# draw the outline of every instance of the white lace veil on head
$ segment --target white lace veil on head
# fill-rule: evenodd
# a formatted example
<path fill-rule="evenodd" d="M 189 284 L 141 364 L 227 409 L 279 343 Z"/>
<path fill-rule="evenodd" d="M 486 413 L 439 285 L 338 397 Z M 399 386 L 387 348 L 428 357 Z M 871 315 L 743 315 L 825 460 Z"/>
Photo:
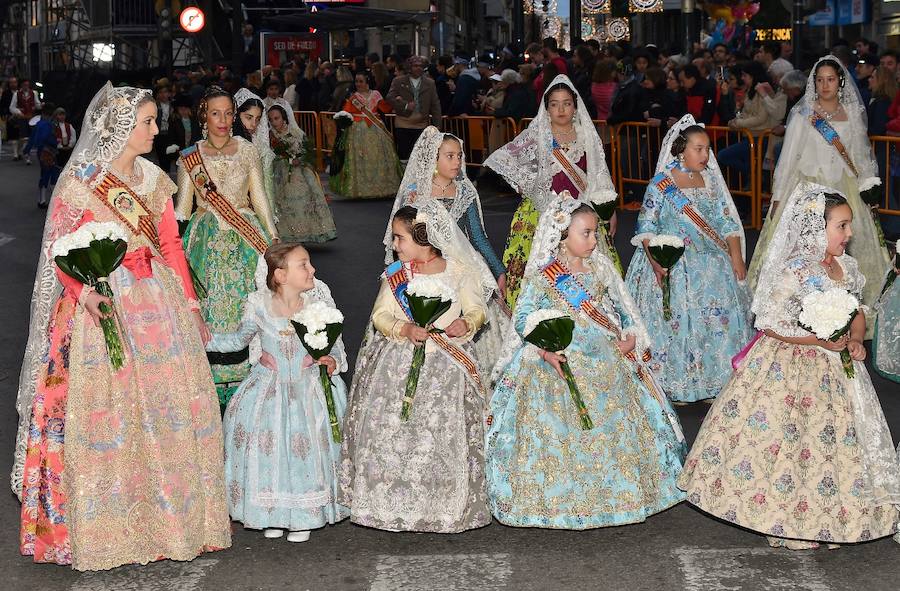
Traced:
<path fill-rule="evenodd" d="M 557 257 L 564 232 L 568 229 L 572 221 L 572 214 L 585 203 L 574 199 L 565 191 L 555 196 L 540 217 L 524 273 L 525 278 L 540 275 L 544 267 Z M 599 243 L 591 254 L 588 264 L 594 274 L 594 279 L 609 290 L 611 296 L 631 318 L 634 323 L 622 334 L 634 334 L 636 338 L 636 348 L 641 351 L 651 347 L 651 341 L 642 320 L 638 309 L 613 263 L 605 254 L 605 250 Z M 503 349 L 492 373 L 492 380 L 496 380 L 522 344 L 522 339 L 516 331 L 514 323 L 511 323 L 503 340 Z"/>
<path fill-rule="evenodd" d="M 837 193 L 837 191 L 819 184 L 803 181 L 798 184 L 784 205 L 783 211 L 766 254 L 750 310 L 759 317 L 773 300 L 772 294 L 779 286 L 789 265 L 801 259 L 812 263 L 823 260 L 827 243 L 825 211 L 825 193 Z"/>
<path fill-rule="evenodd" d="M 392 240 L 391 225 L 394 215 L 401 207 L 417 202 L 421 202 L 432 198 L 432 182 L 437 166 L 438 152 L 444 140 L 449 138 L 458 141 L 461 149 L 465 148 L 462 139 L 450 133 L 443 133 L 433 126 L 427 126 L 416 142 L 412 151 L 392 208 L 383 242 L 385 249 L 385 263 L 388 264 L 393 260 L 391 244 Z M 465 214 L 469 207 L 478 197 L 477 191 L 466 173 L 465 155 L 463 150 L 463 162 L 459 173 L 454 180 L 456 187 L 456 194 L 449 212 L 451 218 L 457 221 Z"/>
<path fill-rule="evenodd" d="M 717 161 L 714 151 L 710 148 L 707 166 L 701 173 L 714 198 L 721 194 L 725 196 L 729 215 L 740 229 L 742 256 L 746 258 L 746 239 L 742 221 Z M 667 171 L 668 165 L 675 161 L 676 157 L 672 155 L 672 147 L 676 139 L 688 128 L 695 125 L 706 128 L 703 123 L 697 123 L 692 114 L 686 114 L 674 125 L 668 131 L 663 140 L 656 167 L 656 174 Z"/>
<path fill-rule="evenodd" d="M 487 304 L 498 290 L 497 283 L 482 257 L 473 247 L 444 207 L 434 199 L 423 200 L 405 204 L 417 210 L 416 223 L 425 223 L 428 241 L 431 245 L 440 250 L 444 258 L 464 267 L 477 274 L 480 280 L 483 303 Z"/>
<path fill-rule="evenodd" d="M 269 135 L 269 125 L 264 104 L 261 108 L 262 113 L 256 130 L 252 135 L 252 143 L 263 160 L 264 165 L 269 164 L 274 158 L 274 154 L 271 149 Z M 245 88 L 241 88 L 234 94 L 235 106 L 235 116 L 239 118 L 239 111 L 242 105 L 249 100 L 254 99 L 259 100 L 262 104 L 262 99 L 251 91 Z"/>
<path fill-rule="evenodd" d="M 79 136 L 69 161 L 63 170 L 49 203 L 31 302 L 29 332 L 20 375 L 16 404 L 19 420 L 11 482 L 12 489 L 21 499 L 23 470 L 31 412 L 39 372 L 49 349 L 48 326 L 52 310 L 62 291 L 62 287 L 55 274 L 55 265 L 49 255 L 52 244 L 59 237 L 73 231 L 88 204 L 88 190 L 78 190 L 77 185 L 83 183 L 86 188 L 93 188 L 104 178 L 112 162 L 121 155 L 136 124 L 137 110 L 142 103 L 152 101 L 152 91 L 130 87 L 114 87 L 108 81 L 94 96 L 87 109 Z M 66 207 L 56 207 L 62 191 L 66 194 Z"/>
<path fill-rule="evenodd" d="M 305 134 L 299 125 L 293 114 L 293 111 L 289 103 L 283 98 L 279 97 L 273 101 L 266 111 L 264 118 L 268 125 L 268 112 L 272 110 L 273 107 L 278 106 L 283 110 L 288 124 L 288 128 L 292 135 L 299 137 L 301 141 L 305 138 Z M 273 134 L 278 135 L 277 131 L 273 128 L 269 130 Z"/>
<path fill-rule="evenodd" d="M 560 84 L 569 88 L 576 98 L 576 108 L 573 121 L 576 131 L 576 162 L 582 153 L 586 155 L 588 189 L 585 195 L 579 195 L 579 199 L 586 200 L 590 194 L 616 194 L 608 169 L 602 143 L 584 102 L 571 80 L 566 75 L 558 75 L 548 86 L 535 117 L 526 129 L 509 143 L 492 153 L 485 161 L 484 165 L 497 172 L 521 194 L 530 199 L 538 211 L 544 211 L 553 199 L 552 182 L 554 175 L 562 169 L 552 154 L 554 138 L 552 132 L 550 117 L 545 106 L 546 97 Z"/>

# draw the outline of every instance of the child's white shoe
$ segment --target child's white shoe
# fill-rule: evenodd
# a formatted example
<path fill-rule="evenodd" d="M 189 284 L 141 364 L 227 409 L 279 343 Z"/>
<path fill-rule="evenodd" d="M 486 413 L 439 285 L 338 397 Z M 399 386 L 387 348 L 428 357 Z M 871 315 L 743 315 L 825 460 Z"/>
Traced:
<path fill-rule="evenodd" d="M 304 531 L 292 531 L 288 533 L 287 538 L 289 542 L 299 543 L 308 541 L 310 538 L 310 531 L 306 530 Z"/>
<path fill-rule="evenodd" d="M 264 530 L 264 537 L 270 539 L 274 539 L 282 537 L 284 533 L 284 530 L 275 528 L 269 528 Z"/>

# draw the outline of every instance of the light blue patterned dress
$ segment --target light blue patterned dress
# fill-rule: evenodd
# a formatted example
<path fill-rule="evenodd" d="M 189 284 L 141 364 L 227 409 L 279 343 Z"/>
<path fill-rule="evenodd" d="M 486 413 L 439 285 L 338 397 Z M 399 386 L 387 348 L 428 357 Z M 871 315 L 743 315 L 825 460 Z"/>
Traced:
<path fill-rule="evenodd" d="M 256 363 L 230 401 L 224 417 L 225 449 L 225 474 L 230 516 L 250 529 L 281 528 L 296 531 L 315 529 L 348 517 L 350 511 L 337 503 L 337 469 L 341 445 L 332 440 L 324 394 L 320 384 L 318 365 L 303 367 L 307 353 L 288 319 L 271 314 L 271 293 L 255 292 L 249 296 L 238 333 L 216 334 L 207 346 L 208 351 L 231 351 L 244 349 L 258 334 L 263 351 L 275 357 L 277 372 Z M 332 378 L 334 398 L 339 422 L 343 416 L 346 406 L 346 386 L 337 374 L 348 369 L 343 343 L 339 338 L 331 354 L 337 362 L 337 369 Z M 315 288 L 304 295 L 306 304 L 321 299 L 333 307 L 334 303 L 326 285 L 317 280 Z"/>
<path fill-rule="evenodd" d="M 651 367 L 673 402 L 692 402 L 715 398 L 732 375 L 731 359 L 748 343 L 754 333 L 750 319 L 750 295 L 745 284 L 737 281 L 728 255 L 681 212 L 656 188 L 659 175 L 648 185 L 632 242 L 637 248 L 626 273 L 626 284 L 638 307 L 653 342 Z M 686 247 L 683 256 L 670 271 L 671 321 L 665 321 L 662 312 L 662 293 L 642 244 L 642 240 L 664 234 L 683 237 Z M 722 239 L 739 234 L 740 229 L 730 214 L 723 190 L 700 188 L 683 190 L 700 214 Z M 711 179 L 704 175 L 709 188 Z"/>
<path fill-rule="evenodd" d="M 486 439 L 486 470 L 489 504 L 494 516 L 505 525 L 565 529 L 584 529 L 637 523 L 686 499 L 674 484 L 686 451 L 677 438 L 665 411 L 674 413 L 665 398 L 662 407 L 636 375 L 631 364 L 618 351 L 611 335 L 581 312 L 572 315 L 575 321 L 573 341 L 565 353 L 594 427 L 584 432 L 566 384 L 549 364 L 539 358 L 537 348 L 528 343 L 520 347 L 499 378 L 490 405 L 492 420 Z M 515 330 L 521 335 L 528 315 L 539 309 L 567 310 L 564 300 L 539 277 L 527 276 L 514 313 Z M 627 332 L 633 320 L 594 278 L 593 274 L 574 275 L 593 296 L 605 315 Z"/>
<path fill-rule="evenodd" d="M 872 364 L 876 371 L 885 378 L 900 383 L 900 278 L 895 278 L 891 283 L 890 287 L 884 289 L 875 306 L 876 322 L 872 347 L 873 357 Z M 894 274 L 893 269 L 889 271 L 888 278 Z M 881 284 L 886 287 L 887 283 Z"/>

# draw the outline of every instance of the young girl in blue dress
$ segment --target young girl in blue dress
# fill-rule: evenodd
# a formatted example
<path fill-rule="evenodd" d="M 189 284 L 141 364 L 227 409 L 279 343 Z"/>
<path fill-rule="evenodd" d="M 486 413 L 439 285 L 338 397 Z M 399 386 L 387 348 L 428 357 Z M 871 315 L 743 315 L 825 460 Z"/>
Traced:
<path fill-rule="evenodd" d="M 244 349 L 258 335 L 266 362 L 256 364 L 243 381 L 228 405 L 224 418 L 226 468 L 225 473 L 230 515 L 249 529 L 264 529 L 266 538 L 280 538 L 286 529 L 291 543 L 309 540 L 310 531 L 346 518 L 350 511 L 337 503 L 337 470 L 341 444 L 333 441 L 325 399 L 316 362 L 307 354 L 290 321 L 293 315 L 314 302 L 335 306 L 328 286 L 317 279 L 307 251 L 298 244 L 279 243 L 270 247 L 264 256 L 267 265 L 266 286 L 249 295 L 239 330 L 229 334 L 215 334 L 207 346 L 208 351 L 226 352 Z M 333 394 L 339 422 L 346 407 L 346 386 L 338 374 L 348 369 L 343 342 L 339 337 L 330 354 L 317 361 L 326 366 L 333 384 Z"/>
<path fill-rule="evenodd" d="M 750 296 L 745 284 L 744 237 L 742 224 L 710 147 L 709 137 L 703 127 L 696 125 L 691 115 L 685 115 L 666 135 L 659 157 L 656 176 L 649 183 L 632 243 L 637 249 L 627 271 L 626 282 L 652 337 L 653 358 L 649 364 L 674 403 L 687 403 L 714 398 L 731 377 L 731 361 L 754 335 L 749 312 Z M 651 258 L 646 250 L 649 239 L 659 235 L 672 235 L 684 240 L 684 254 L 668 272 L 671 292 L 671 320 L 664 320 L 661 282 L 667 271 Z"/>
<path fill-rule="evenodd" d="M 668 400 L 643 362 L 650 341 L 636 307 L 613 263 L 597 249 L 598 218 L 591 207 L 564 194 L 548 205 L 539 223 L 513 319 L 515 326 L 506 339 L 508 344 L 495 371 L 498 378 L 490 405 L 491 417 L 486 446 L 486 472 L 489 501 L 493 515 L 506 525 L 566 529 L 584 529 L 637 523 L 684 500 L 685 496 L 675 485 L 685 452 L 680 426 Z M 564 352 L 546 351 L 522 342 L 531 314 L 539 311 L 562 311 L 575 321 L 572 343 Z M 569 365 L 594 427 L 585 431 L 559 364 L 565 360 Z"/>

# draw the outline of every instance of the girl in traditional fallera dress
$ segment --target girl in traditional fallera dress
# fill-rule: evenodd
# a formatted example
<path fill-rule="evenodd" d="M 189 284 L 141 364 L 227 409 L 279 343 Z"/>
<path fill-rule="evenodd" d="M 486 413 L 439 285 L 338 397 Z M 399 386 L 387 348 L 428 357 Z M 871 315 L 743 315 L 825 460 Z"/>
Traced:
<path fill-rule="evenodd" d="M 314 168 L 304 162 L 305 151 L 312 148 L 307 146 L 306 135 L 299 127 L 287 101 L 276 98 L 267 113 L 270 125 L 270 137 L 276 156 L 274 164 L 274 196 L 276 223 L 281 239 L 287 242 L 326 242 L 337 237 L 335 225 L 318 175 Z"/>
<path fill-rule="evenodd" d="M 343 165 L 338 172 L 330 177 L 329 186 L 337 193 L 348 198 L 373 198 L 395 195 L 400 182 L 400 165 L 393 138 L 378 114 L 390 112 L 391 108 L 378 91 L 370 89 L 370 80 L 363 72 L 355 76 L 355 90 L 344 103 L 343 110 L 353 115 L 353 124 L 343 132 L 345 145 L 345 156 Z"/>
<path fill-rule="evenodd" d="M 212 331 L 219 333 L 235 332 L 239 328 L 244 302 L 248 294 L 255 290 L 254 276 L 257 263 L 272 239 L 278 236 L 264 186 L 262 167 L 258 153 L 252 144 L 240 137 L 231 135 L 234 113 L 234 103 L 231 94 L 214 87 L 207 92 L 198 109 L 205 139 L 181 152 L 178 162 L 178 191 L 176 214 L 180 220 L 190 219 L 184 234 L 183 242 L 190 264 L 207 293 L 201 304 L 204 318 Z M 208 355 L 223 410 L 234 391 L 249 371 L 248 351 Z"/>
<path fill-rule="evenodd" d="M 877 317 L 872 345 L 873 359 L 873 366 L 878 373 L 884 377 L 895 382 L 900 382 L 900 281 L 898 277 L 900 273 L 900 260 L 895 253 L 893 268 L 889 270 L 886 278 L 883 282 L 883 289 L 874 307 Z"/>
<path fill-rule="evenodd" d="M 471 340 L 484 322 L 486 293 L 490 295 L 493 278 L 446 211 L 434 199 L 401 208 L 393 218 L 394 247 L 400 260 L 387 267 L 372 314 L 374 333 L 369 334 L 358 357 L 349 402 L 341 460 L 341 503 L 350 506 L 353 523 L 394 531 L 423 531 L 453 533 L 490 524 L 484 487 L 483 454 L 484 380 L 479 372 Z M 452 306 L 432 325 L 444 334 L 431 333 L 411 322 L 404 310 L 408 304 L 406 290 L 409 280 L 422 276 L 441 281 L 454 291 Z M 424 343 L 425 353 L 408 420 L 400 419 L 414 347 Z"/>
<path fill-rule="evenodd" d="M 558 75 L 551 83 L 544 94 L 536 116 L 527 129 L 506 145 L 491 154 L 483 164 L 500 174 L 521 196 L 522 200 L 512 219 L 510 232 L 503 258 L 507 273 L 506 282 L 506 296 L 510 308 L 514 308 L 531 247 L 531 243 L 539 215 L 553 199 L 555 194 L 566 191 L 571 195 L 586 202 L 615 198 L 615 190 L 608 170 L 602 145 L 587 108 L 568 76 Z M 614 213 L 608 231 L 615 234 L 616 218 Z M 618 255 L 611 251 L 609 255 L 618 261 Z M 600 231 L 607 232 L 605 224 Z"/>
<path fill-rule="evenodd" d="M 491 511 L 502 523 L 515 526 L 582 529 L 637 523 L 684 500 L 684 494 L 674 485 L 686 450 L 676 414 L 641 358 L 651 343 L 637 309 L 613 263 L 597 249 L 598 218 L 592 207 L 561 195 L 542 213 L 514 316 L 515 327 L 506 338 L 506 353 L 495 371 L 500 375 L 490 405 L 492 417 L 486 443 L 486 471 Z M 539 311 L 559 311 L 575 319 L 572 343 L 563 353 L 545 351 L 522 341 L 529 329 L 529 316 Z M 585 430 L 559 362 L 567 360 L 594 427 Z"/>
<path fill-rule="evenodd" d="M 767 251 L 779 221 L 783 202 L 798 183 L 805 180 L 837 189 L 845 195 L 853 211 L 853 241 L 849 248 L 866 280 L 862 295 L 864 305 L 873 306 L 881 288 L 881 282 L 889 265 L 889 257 L 883 239 L 869 208 L 860 197 L 860 193 L 881 184 L 878 174 L 878 168 L 867 133 L 866 110 L 851 76 L 837 58 L 829 55 L 821 58 L 810 72 L 805 95 L 791 111 L 780 156 L 775 171 L 771 208 L 760 235 L 748 273 L 748 280 L 751 290 L 755 289 Z M 870 320 L 866 338 L 871 338 L 872 324 Z"/>
<path fill-rule="evenodd" d="M 274 197 L 275 193 L 274 170 L 275 155 L 271 148 L 269 124 L 264 104 L 256 94 L 245 88 L 241 88 L 234 94 L 235 114 L 232 133 L 253 144 L 259 156 L 262 166 L 265 193 L 269 203 L 270 210 L 274 211 Z"/>
<path fill-rule="evenodd" d="M 401 207 L 413 203 L 420 203 L 433 199 L 443 206 L 464 233 L 472 246 L 484 260 L 496 281 L 495 296 L 487 304 L 486 326 L 475 338 L 476 353 L 483 368 L 489 370 L 496 362 L 502 346 L 502 338 L 509 321 L 505 300 L 501 300 L 505 284 L 505 268 L 485 235 L 480 199 L 476 189 L 466 174 L 462 141 L 452 134 L 439 132 L 434 126 L 429 126 L 422 133 L 414 146 L 389 219 L 384 239 L 385 251 L 385 264 L 390 264 L 396 258 L 393 249 L 393 216 Z"/>
<path fill-rule="evenodd" d="M 31 309 L 30 333 L 21 375 L 17 403 L 20 420 L 12 479 L 13 489 L 22 501 L 20 550 L 37 561 L 71 565 L 78 570 L 101 570 L 131 563 L 143 564 L 164 558 L 188 561 L 204 551 L 230 546 L 230 527 L 225 500 L 221 426 L 214 387 L 204 355 L 202 338 L 208 338 L 180 242 L 171 200 L 175 186 L 163 172 L 138 154 L 150 152 L 156 132 L 156 107 L 150 91 L 107 85 L 91 100 L 81 135 L 52 198 L 43 238 Z M 55 242 L 90 221 L 116 223 L 127 236 L 127 253 L 122 263 L 109 277 L 113 301 L 57 270 L 49 251 Z M 99 324 L 101 303 L 113 305 L 126 355 L 123 367 L 114 372 Z"/>
<path fill-rule="evenodd" d="M 629 265 L 626 282 L 652 338 L 653 359 L 649 364 L 673 402 L 685 403 L 714 398 L 729 379 L 732 371 L 731 360 L 754 335 L 749 313 L 750 295 L 745 285 L 744 234 L 741 221 L 713 154 L 709 151 L 709 139 L 704 129 L 696 124 L 692 115 L 685 115 L 666 135 L 659 157 L 656 176 L 649 182 L 632 243 L 637 249 Z M 649 240 L 659 235 L 672 235 L 684 240 L 685 248 L 682 257 L 669 272 L 671 321 L 664 317 L 662 282 L 667 272 L 647 252 Z"/>
<path fill-rule="evenodd" d="M 274 360 L 274 370 L 261 363 L 254 366 L 235 394 L 224 416 L 225 448 L 225 474 L 230 515 L 249 529 L 265 529 L 265 538 L 278 538 L 288 529 L 288 541 L 301 542 L 309 540 L 310 531 L 347 518 L 349 510 L 337 504 L 337 468 L 341 449 L 330 434 L 328 413 L 316 363 L 307 353 L 290 322 L 291 317 L 314 302 L 322 302 L 333 309 L 334 302 L 326 284 L 314 278 L 315 270 L 305 249 L 301 245 L 281 243 L 268 248 L 265 257 L 267 268 L 266 285 L 248 297 L 239 331 L 228 334 L 215 334 L 207 346 L 207 351 L 235 351 L 247 347 L 255 336 L 260 336 L 262 349 Z M 331 377 L 337 419 L 341 420 L 346 404 L 346 386 L 337 374 L 347 370 L 347 364 L 343 344 L 340 337 L 329 355 L 321 358 L 318 363 L 326 366 Z"/>
<path fill-rule="evenodd" d="M 718 518 L 767 535 L 772 546 L 796 549 L 816 548 L 822 541 L 830 544 L 860 542 L 887 536 L 895 531 L 900 500 L 900 467 L 881 406 L 863 362 L 867 353 L 862 343 L 865 327 L 863 307 L 853 321 L 849 332 L 835 342 L 821 340 L 799 325 L 804 296 L 841 288 L 859 299 L 865 280 L 853 258 L 844 252 L 852 234 L 852 212 L 845 198 L 822 186 L 802 181 L 782 206 L 783 211 L 767 255 L 753 303 L 757 329 L 765 332 L 749 351 L 706 416 L 678 482 L 692 504 Z M 855 377 L 849 378 L 838 353 L 848 348 Z"/>

